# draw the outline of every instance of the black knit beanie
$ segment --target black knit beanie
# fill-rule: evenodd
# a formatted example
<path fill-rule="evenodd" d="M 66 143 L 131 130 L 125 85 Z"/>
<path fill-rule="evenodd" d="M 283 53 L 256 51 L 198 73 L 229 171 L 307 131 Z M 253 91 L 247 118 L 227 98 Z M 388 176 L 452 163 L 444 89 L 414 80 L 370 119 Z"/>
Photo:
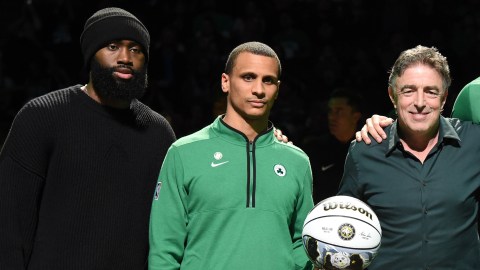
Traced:
<path fill-rule="evenodd" d="M 145 26 L 132 14 L 120 8 L 112 7 L 108 7 L 94 13 L 86 22 L 80 38 L 80 42 L 85 66 L 87 70 L 91 59 L 95 53 L 109 42 L 115 40 L 132 40 L 138 42 L 143 48 L 145 56 L 145 62 L 148 62 L 150 39 L 149 33 Z"/>

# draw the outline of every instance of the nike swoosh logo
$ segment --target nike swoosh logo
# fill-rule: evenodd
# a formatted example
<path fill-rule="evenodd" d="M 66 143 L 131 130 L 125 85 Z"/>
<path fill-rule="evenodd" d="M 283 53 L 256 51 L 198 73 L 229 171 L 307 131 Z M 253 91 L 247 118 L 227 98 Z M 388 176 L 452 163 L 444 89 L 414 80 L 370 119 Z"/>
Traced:
<path fill-rule="evenodd" d="M 216 163 L 212 162 L 211 165 L 211 167 L 217 167 L 224 164 L 230 162 L 228 161 L 224 161 L 226 162 Z"/>
<path fill-rule="evenodd" d="M 335 165 L 336 164 L 331 164 L 327 165 L 322 165 L 321 168 L 322 171 L 325 171 L 329 169 Z"/>

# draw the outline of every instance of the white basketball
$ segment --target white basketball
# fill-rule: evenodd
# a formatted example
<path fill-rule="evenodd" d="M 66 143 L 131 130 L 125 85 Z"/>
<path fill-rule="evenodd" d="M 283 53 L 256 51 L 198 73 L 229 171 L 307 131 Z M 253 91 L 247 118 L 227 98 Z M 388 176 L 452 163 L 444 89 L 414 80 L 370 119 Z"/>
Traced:
<path fill-rule="evenodd" d="M 310 260 L 318 267 L 326 269 L 358 270 L 366 268 L 370 264 L 377 254 L 381 241 L 382 233 L 380 224 L 376 215 L 370 207 L 361 200 L 348 196 L 332 196 L 320 202 L 310 211 L 305 220 L 302 234 L 305 250 Z"/>

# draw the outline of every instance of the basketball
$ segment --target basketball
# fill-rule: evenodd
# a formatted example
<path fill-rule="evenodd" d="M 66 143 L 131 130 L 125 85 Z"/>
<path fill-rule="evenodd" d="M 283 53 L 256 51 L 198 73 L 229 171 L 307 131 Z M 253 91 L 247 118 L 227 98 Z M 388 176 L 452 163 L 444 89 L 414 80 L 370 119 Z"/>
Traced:
<path fill-rule="evenodd" d="M 380 246 L 382 233 L 380 224 L 376 215 L 370 207 L 361 200 L 348 196 L 334 196 L 323 200 L 316 205 L 307 216 L 304 223 L 302 234 L 304 248 L 311 262 L 318 267 L 323 269 L 360 270 L 366 268 L 376 256 Z"/>

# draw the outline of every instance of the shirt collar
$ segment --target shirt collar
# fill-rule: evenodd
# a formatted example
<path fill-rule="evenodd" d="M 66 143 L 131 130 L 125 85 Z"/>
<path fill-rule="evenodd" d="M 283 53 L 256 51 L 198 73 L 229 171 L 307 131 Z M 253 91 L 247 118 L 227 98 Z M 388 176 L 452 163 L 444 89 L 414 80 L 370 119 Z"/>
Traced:
<path fill-rule="evenodd" d="M 220 115 L 214 120 L 212 127 L 215 133 L 232 143 L 245 145 L 244 144 L 249 141 L 248 138 L 240 131 L 230 126 L 226 123 L 223 120 L 224 115 Z M 274 129 L 273 123 L 269 121 L 267 130 L 261 133 L 255 138 L 253 142 L 254 142 L 256 146 L 267 145 L 273 143 L 276 139 L 273 133 Z"/>
<path fill-rule="evenodd" d="M 439 137 L 437 145 L 442 144 L 451 144 L 460 145 L 461 140 L 451 123 L 444 117 L 440 115 L 439 133 Z M 386 152 L 386 156 L 390 155 L 400 143 L 400 139 L 398 135 L 398 121 L 395 121 L 391 126 L 386 129 L 387 136 L 388 138 L 388 142 Z"/>

